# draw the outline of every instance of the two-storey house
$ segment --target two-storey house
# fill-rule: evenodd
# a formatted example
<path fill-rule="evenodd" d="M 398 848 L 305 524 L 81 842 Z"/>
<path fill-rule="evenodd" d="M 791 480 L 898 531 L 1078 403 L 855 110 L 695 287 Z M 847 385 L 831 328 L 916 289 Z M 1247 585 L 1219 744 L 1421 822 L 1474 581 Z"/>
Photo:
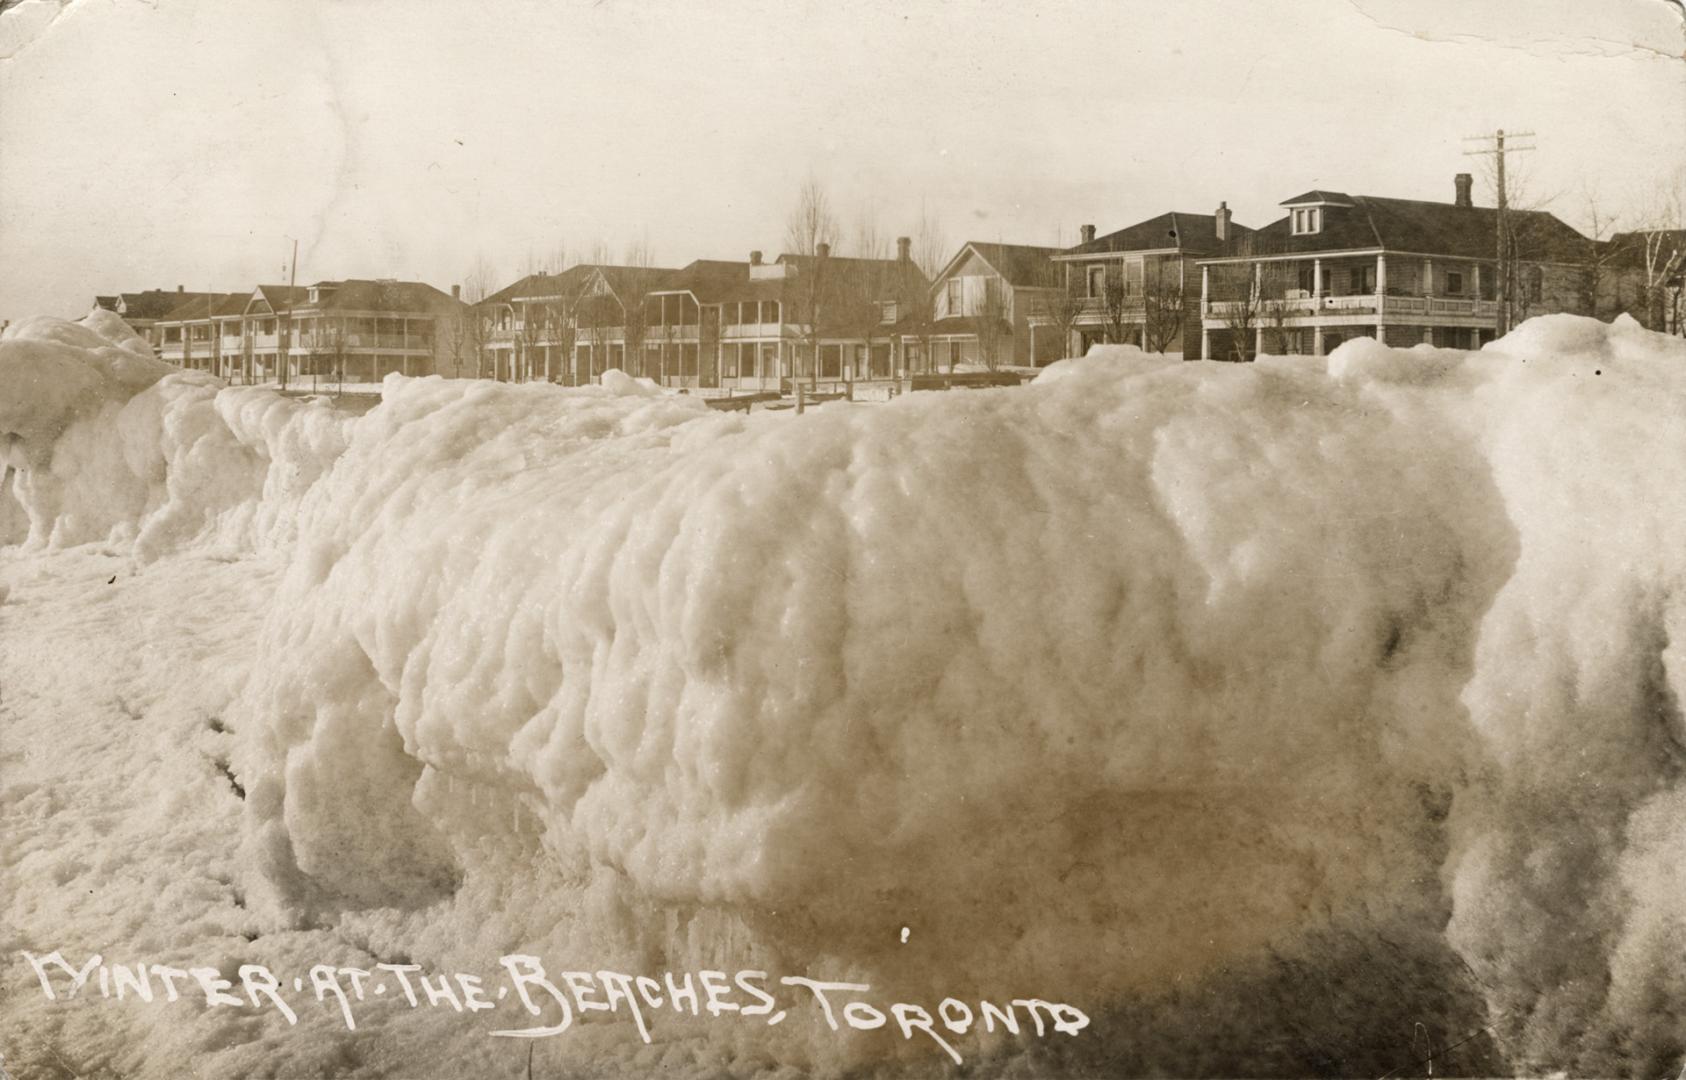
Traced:
<path fill-rule="evenodd" d="M 1039 331 L 1061 340 L 1061 355 L 1083 355 L 1091 345 L 1104 342 L 1138 345 L 1146 351 L 1190 356 L 1198 336 L 1198 260 L 1219 252 L 1227 244 L 1251 234 L 1251 230 L 1234 222 L 1225 202 L 1212 215 L 1170 211 L 1098 237 L 1092 224 L 1082 226 L 1080 243 L 1050 257 L 1063 271 L 1063 296 L 1045 298 L 1035 320 Z"/>
<path fill-rule="evenodd" d="M 1501 320 L 1510 326 L 1531 315 L 1552 312 L 1592 313 L 1583 283 L 1589 240 L 1547 212 L 1510 210 L 1504 216 L 1506 255 L 1500 259 L 1500 211 L 1473 205 L 1470 174 L 1458 174 L 1452 203 L 1365 196 L 1314 190 L 1281 203 L 1288 215 L 1253 234 L 1233 237 L 1219 252 L 1201 262 L 1201 357 L 1246 360 L 1262 352 L 1323 354 L 1350 337 L 1368 336 L 1392 345 L 1428 344 L 1471 349 L 1493 339 Z"/>

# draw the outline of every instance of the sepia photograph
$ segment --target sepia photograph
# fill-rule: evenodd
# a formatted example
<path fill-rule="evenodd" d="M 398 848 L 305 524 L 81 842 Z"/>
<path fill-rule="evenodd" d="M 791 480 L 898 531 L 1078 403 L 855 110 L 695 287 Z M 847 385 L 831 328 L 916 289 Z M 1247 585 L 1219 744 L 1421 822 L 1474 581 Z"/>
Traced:
<path fill-rule="evenodd" d="M 484 0 L 0 0 L 0 1080 L 1127 1080 L 1131 1078 L 1686 1080 L 1686 9 L 1681 0 Z"/>

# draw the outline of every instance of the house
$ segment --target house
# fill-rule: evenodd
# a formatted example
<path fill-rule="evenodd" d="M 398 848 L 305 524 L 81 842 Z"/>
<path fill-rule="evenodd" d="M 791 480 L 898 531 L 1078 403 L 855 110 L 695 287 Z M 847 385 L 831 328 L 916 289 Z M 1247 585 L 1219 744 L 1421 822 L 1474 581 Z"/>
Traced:
<path fill-rule="evenodd" d="M 903 345 L 912 311 L 928 296 L 928 283 L 911 261 L 909 239 L 903 237 L 894 259 L 833 256 L 825 243 L 812 255 L 786 254 L 769 264 L 754 250 L 747 262 L 696 260 L 646 295 L 644 360 L 638 371 L 666 385 L 709 390 L 775 390 L 797 380 L 817 389 L 837 389 L 854 382 L 894 380 L 906 372 Z"/>
<path fill-rule="evenodd" d="M 346 279 L 303 286 L 259 285 L 247 293 L 201 294 L 177 304 L 155 327 L 161 359 L 240 382 L 260 382 L 279 379 L 284 368 L 289 379 L 328 377 L 340 382 L 377 382 L 387 374 L 464 376 L 475 374 L 475 360 L 467 328 L 466 307 L 459 300 L 423 283 L 391 280 Z"/>
<path fill-rule="evenodd" d="M 162 343 L 156 325 L 184 303 L 201 302 L 221 294 L 201 292 L 187 292 L 181 284 L 173 290 L 154 289 L 136 293 L 124 293 L 95 297 L 94 307 L 116 312 L 139 335 L 148 341 L 157 350 Z"/>
<path fill-rule="evenodd" d="M 485 341 L 491 377 L 516 381 L 544 380 L 576 385 L 590 382 L 610 368 L 624 368 L 629 335 L 636 354 L 640 347 L 644 295 L 676 272 L 666 268 L 581 264 L 553 274 L 541 272 L 528 275 L 475 305 L 486 326 Z"/>
<path fill-rule="evenodd" d="M 1170 211 L 1098 237 L 1092 224 L 1082 226 L 1080 243 L 1050 257 L 1063 270 L 1063 293 L 1045 297 L 1035 323 L 1039 334 L 1048 333 L 1061 342 L 1060 355 L 1083 355 L 1091 345 L 1103 342 L 1135 344 L 1150 352 L 1177 353 L 1189 358 L 1200 328 L 1194 290 L 1198 277 L 1197 260 L 1215 254 L 1253 231 L 1234 222 L 1226 202 L 1210 215 Z"/>
<path fill-rule="evenodd" d="M 1628 312 L 1648 328 L 1679 336 L 1686 336 L 1686 230 L 1660 228 L 1617 233 L 1607 244 L 1607 272 L 1600 275 L 1600 284 L 1607 286 L 1610 295 L 1600 298 L 1616 310 Z"/>
<path fill-rule="evenodd" d="M 187 369 L 204 371 L 226 378 L 239 370 L 243 352 L 241 323 L 248 295 L 244 293 L 198 293 L 178 304 L 154 323 L 155 348 L 160 359 Z"/>
<path fill-rule="evenodd" d="M 1533 314 L 1568 311 L 1590 314 L 1594 306 L 1585 294 L 1585 269 L 1592 242 L 1551 214 L 1540 211 L 1510 211 L 1503 217 L 1509 236 L 1506 259 L 1498 260 L 1500 216 L 1498 209 L 1473 205 L 1471 175 L 1456 175 L 1453 202 L 1409 200 L 1314 190 L 1284 201 L 1285 217 L 1253 233 L 1231 236 L 1219 251 L 1201 261 L 1201 357 L 1247 360 L 1261 352 L 1323 354 L 1350 337 L 1371 336 L 1390 345 L 1429 344 L 1471 349 L 1493 339 L 1500 324 L 1512 325 Z"/>
<path fill-rule="evenodd" d="M 910 364 L 914 369 L 953 370 L 959 365 L 1032 367 L 1043 366 L 1068 354 L 1057 333 L 1037 332 L 1043 327 L 1033 318 L 1042 312 L 1048 297 L 1063 290 L 1064 269 L 1052 261 L 1059 248 L 968 241 L 936 275 L 931 287 L 930 325 L 911 335 Z"/>

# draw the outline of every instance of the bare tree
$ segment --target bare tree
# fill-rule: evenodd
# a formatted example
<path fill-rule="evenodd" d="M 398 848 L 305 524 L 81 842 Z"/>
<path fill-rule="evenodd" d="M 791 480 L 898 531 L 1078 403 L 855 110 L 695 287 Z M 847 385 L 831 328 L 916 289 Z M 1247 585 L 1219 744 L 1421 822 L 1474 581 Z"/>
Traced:
<path fill-rule="evenodd" d="M 1011 356 L 1013 329 L 1011 323 L 1011 313 L 1003 283 L 996 277 L 983 278 L 983 290 L 975 316 L 976 335 L 978 341 L 980 362 L 990 371 L 996 371 L 1001 363 L 1001 355 L 1004 349 Z"/>
<path fill-rule="evenodd" d="M 1622 311 L 1622 276 L 1618 271 L 1623 252 L 1619 244 L 1613 242 L 1615 219 L 1603 210 L 1597 193 L 1592 188 L 1584 188 L 1583 196 L 1586 241 L 1580 264 L 1578 279 L 1579 302 L 1584 313 L 1600 319 L 1608 319 Z"/>
<path fill-rule="evenodd" d="M 624 249 L 622 265 L 633 267 L 646 268 L 653 265 L 653 255 L 647 236 L 642 236 L 637 239 L 629 242 Z"/>
<path fill-rule="evenodd" d="M 828 248 L 835 244 L 838 232 L 838 223 L 825 189 L 816 178 L 810 175 L 799 191 L 796 204 L 792 208 L 786 222 L 786 248 L 792 254 L 807 256 L 817 255 L 823 245 Z"/>
<path fill-rule="evenodd" d="M 1181 259 L 1171 260 L 1149 257 L 1144 269 L 1142 303 L 1145 351 L 1156 353 L 1165 353 L 1182 333 L 1188 309 L 1186 282 Z"/>
<path fill-rule="evenodd" d="M 1131 343 L 1132 331 L 1139 308 L 1138 300 L 1129 292 L 1121 263 L 1115 267 L 1107 266 L 1105 273 L 1105 281 L 1102 297 L 1102 313 L 1107 341 L 1116 344 Z"/>
<path fill-rule="evenodd" d="M 1686 337 L 1686 326 L 1682 326 L 1686 305 L 1683 301 L 1683 279 L 1686 275 L 1686 168 L 1682 168 L 1670 181 L 1658 185 L 1643 216 L 1645 222 L 1629 241 L 1635 252 L 1641 275 L 1639 279 L 1641 321 L 1650 328 Z"/>
<path fill-rule="evenodd" d="M 620 296 L 620 309 L 622 313 L 623 367 L 629 374 L 645 376 L 645 347 L 649 334 L 647 311 L 641 291 L 631 278 L 622 284 L 622 291 L 625 295 Z"/>
<path fill-rule="evenodd" d="M 850 254 L 858 258 L 869 259 L 882 259 L 888 256 L 888 241 L 880 226 L 877 205 L 869 202 L 862 205 L 857 211 L 852 232 Z"/>
<path fill-rule="evenodd" d="M 1059 334 L 1061 357 L 1070 351 L 1072 335 L 1086 305 L 1086 299 L 1071 288 L 1067 280 L 1064 266 L 1056 263 L 1044 271 L 1039 283 L 1047 290 L 1038 300 L 1036 306 L 1038 317 Z"/>
<path fill-rule="evenodd" d="M 475 359 L 476 378 L 486 378 L 486 356 L 491 336 L 490 313 L 479 306 L 496 289 L 497 269 L 482 256 L 477 256 L 469 271 L 464 277 L 462 298 L 467 306 L 466 319 L 460 330 L 463 348 L 472 352 Z"/>
<path fill-rule="evenodd" d="M 934 280 L 946 262 L 949 254 L 947 240 L 940 222 L 930 209 L 927 203 L 922 202 L 920 217 L 912 234 L 912 256 L 916 265 L 927 278 Z"/>

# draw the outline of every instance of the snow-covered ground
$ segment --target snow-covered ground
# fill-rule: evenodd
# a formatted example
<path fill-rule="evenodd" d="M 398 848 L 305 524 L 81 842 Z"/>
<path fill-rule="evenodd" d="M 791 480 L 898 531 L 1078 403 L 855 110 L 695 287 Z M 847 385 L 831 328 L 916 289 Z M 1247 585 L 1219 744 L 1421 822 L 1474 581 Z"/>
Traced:
<path fill-rule="evenodd" d="M 0 745 L 4 902 L 0 1051 L 16 1076 L 525 1076 L 596 1075 L 939 1071 L 957 1055 L 980 1075 L 1359 1073 L 1514 1070 L 1661 1076 L 1686 1058 L 1686 419 L 1686 345 L 1624 323 L 1538 318 L 1478 354 L 1351 341 L 1329 357 L 1190 365 L 1119 352 L 1056 364 L 1025 388 L 903 396 L 880 406 L 732 415 L 615 376 L 590 389 L 393 378 L 367 415 L 171 371 L 106 315 L 12 326 L 0 349 Z M 119 964 L 187 969 L 179 1001 L 115 999 Z M 800 978 L 871 986 L 836 994 L 834 1025 Z M 409 1005 L 401 977 L 470 976 Z M 536 1041 L 491 1033 L 557 1023 L 571 1003 L 569 1030 Z M 983 1001 L 1011 1011 L 1021 1029 L 982 1031 Z M 89 982 L 67 1001 L 72 976 L 40 959 L 55 950 Z M 701 1015 L 665 987 L 695 974 Z"/>

